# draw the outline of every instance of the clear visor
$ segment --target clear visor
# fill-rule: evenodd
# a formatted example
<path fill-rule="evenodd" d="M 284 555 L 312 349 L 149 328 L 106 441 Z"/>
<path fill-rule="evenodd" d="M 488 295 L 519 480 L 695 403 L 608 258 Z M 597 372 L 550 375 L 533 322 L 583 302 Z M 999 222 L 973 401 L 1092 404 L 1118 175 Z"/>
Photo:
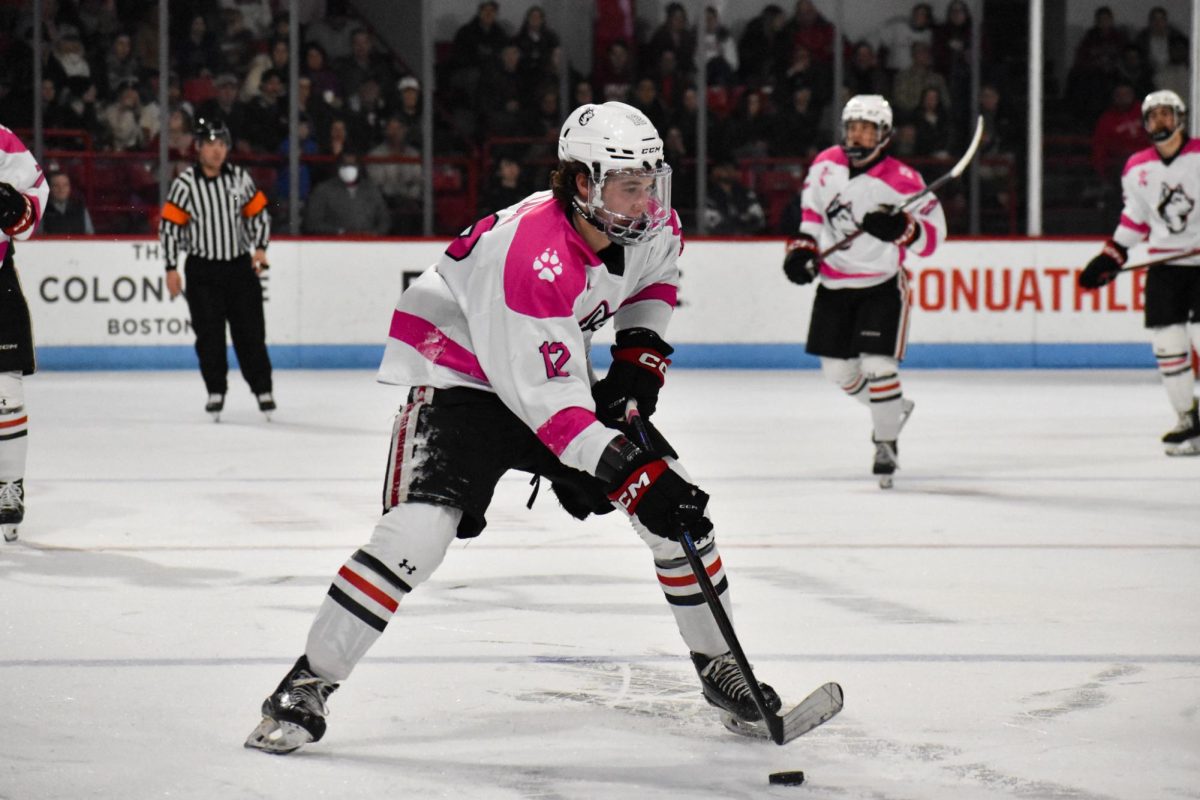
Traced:
<path fill-rule="evenodd" d="M 589 182 L 588 207 L 593 218 L 612 241 L 623 244 L 635 244 L 649 241 L 668 223 L 671 213 L 671 167 L 664 164 L 656 169 L 634 169 L 612 170 L 604 174 L 599 182 Z"/>

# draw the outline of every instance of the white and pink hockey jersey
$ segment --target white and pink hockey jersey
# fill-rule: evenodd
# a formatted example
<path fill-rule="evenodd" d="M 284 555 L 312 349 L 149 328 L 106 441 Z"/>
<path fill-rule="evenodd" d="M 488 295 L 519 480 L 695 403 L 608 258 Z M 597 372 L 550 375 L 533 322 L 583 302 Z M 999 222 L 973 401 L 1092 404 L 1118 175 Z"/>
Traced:
<path fill-rule="evenodd" d="M 441 388 L 466 387 L 494 392 L 567 465 L 593 474 L 605 446 L 616 434 L 596 419 L 591 391 L 592 375 L 589 352 L 593 333 L 613 317 L 618 330 L 637 327 L 650 329 L 664 337 L 678 294 L 677 258 L 684 245 L 677 215 L 672 211 L 670 225 L 645 245 L 623 247 L 624 267 L 620 275 L 609 269 L 584 241 L 550 192 L 541 192 L 477 222 L 451 243 L 441 258 L 403 293 L 394 312 L 378 379 L 385 383 Z"/>
<path fill-rule="evenodd" d="M 889 155 L 864 172 L 851 177 L 850 164 L 842 148 L 835 145 L 823 151 L 813 161 L 802 189 L 802 220 L 800 232 L 814 237 L 822 251 L 857 231 L 864 215 L 884 207 L 895 208 L 926 186 L 919 173 Z M 946 224 L 943 210 L 937 197 L 931 196 L 912 211 L 921 233 L 910 248 L 901 248 L 866 234 L 859 236 L 845 249 L 834 252 L 819 264 L 821 283 L 830 288 L 862 288 L 880 284 L 892 278 L 911 256 L 926 257 L 933 253 L 946 236 Z"/>
<path fill-rule="evenodd" d="M 1174 158 L 1165 163 L 1154 146 L 1134 154 L 1127 160 L 1122 177 L 1124 207 L 1113 239 L 1127 249 L 1149 238 L 1150 253 L 1160 255 L 1200 248 L 1200 213 L 1196 209 L 1200 193 L 1200 140 L 1187 140 Z M 1200 255 L 1177 261 L 1182 265 L 1200 265 Z"/>
<path fill-rule="evenodd" d="M 8 183 L 30 200 L 31 216 L 18 224 L 19 229 L 10 234 L 0 230 L 0 262 L 7 257 L 11 240 L 25 240 L 30 238 L 42 216 L 48 197 L 48 186 L 45 176 L 33 156 L 17 136 L 8 128 L 0 125 L 0 180 Z"/>

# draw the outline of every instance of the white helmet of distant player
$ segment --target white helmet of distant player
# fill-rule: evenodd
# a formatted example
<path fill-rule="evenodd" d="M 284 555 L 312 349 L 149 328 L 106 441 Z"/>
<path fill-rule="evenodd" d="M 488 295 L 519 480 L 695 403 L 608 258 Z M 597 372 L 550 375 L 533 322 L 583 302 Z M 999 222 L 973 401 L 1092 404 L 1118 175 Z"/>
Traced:
<path fill-rule="evenodd" d="M 1186 106 L 1181 98 L 1175 92 L 1168 90 L 1158 90 L 1147 95 L 1143 101 L 1141 110 L 1144 127 L 1154 142 L 1162 142 L 1172 137 L 1179 129 L 1183 127 L 1186 115 Z M 1160 107 L 1168 107 L 1174 109 L 1175 119 L 1175 128 L 1152 131 L 1149 126 L 1149 118 L 1152 111 Z"/>
<path fill-rule="evenodd" d="M 575 208 L 587 221 L 606 234 L 611 241 L 623 245 L 637 244 L 648 241 L 658 234 L 670 219 L 671 168 L 663 161 L 664 149 L 663 142 L 654 126 L 640 111 L 624 103 L 611 101 L 603 104 L 586 104 L 571 112 L 561 129 L 558 150 L 559 160 L 580 162 L 588 167 L 589 186 L 586 200 L 574 194 Z"/>
<path fill-rule="evenodd" d="M 843 139 L 842 149 L 852 162 L 864 162 L 873 158 L 887 146 L 892 132 L 893 116 L 891 106 L 882 95 L 856 95 L 847 102 L 842 112 Z M 871 148 L 848 144 L 848 124 L 853 121 L 861 121 L 875 124 L 878 133 L 876 145 Z"/>

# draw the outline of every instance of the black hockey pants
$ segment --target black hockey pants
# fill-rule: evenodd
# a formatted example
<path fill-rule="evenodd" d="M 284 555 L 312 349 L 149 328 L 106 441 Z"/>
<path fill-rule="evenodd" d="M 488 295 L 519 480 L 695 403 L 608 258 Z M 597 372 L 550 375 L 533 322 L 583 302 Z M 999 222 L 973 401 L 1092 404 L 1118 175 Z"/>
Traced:
<path fill-rule="evenodd" d="M 254 394 L 273 391 L 271 365 L 265 343 L 265 327 L 262 286 L 253 269 L 251 256 L 247 254 L 231 260 L 210 260 L 189 256 L 186 262 L 186 295 L 196 339 L 196 348 L 202 376 L 209 393 L 227 393 L 227 362 L 225 329 L 227 323 L 242 374 Z"/>

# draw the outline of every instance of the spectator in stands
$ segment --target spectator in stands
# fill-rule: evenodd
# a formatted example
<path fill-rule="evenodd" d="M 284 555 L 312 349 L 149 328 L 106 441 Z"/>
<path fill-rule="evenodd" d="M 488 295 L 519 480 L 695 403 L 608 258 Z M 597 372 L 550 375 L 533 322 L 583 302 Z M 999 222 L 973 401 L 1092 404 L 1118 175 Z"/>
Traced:
<path fill-rule="evenodd" d="M 916 130 L 916 155 L 925 157 L 946 158 L 950 156 L 953 143 L 954 131 L 941 91 L 935 87 L 928 87 L 923 91 L 920 105 L 912 117 Z"/>
<path fill-rule="evenodd" d="M 133 54 L 131 37 L 127 32 L 121 31 L 114 36 L 105 53 L 102 63 L 98 63 L 92 73 L 101 97 L 109 98 L 115 94 L 116 88 L 123 80 L 137 78 L 141 70 L 141 64 Z"/>
<path fill-rule="evenodd" d="M 77 18 L 86 49 L 90 52 L 97 52 L 104 49 L 104 43 L 109 42 L 118 34 L 121 23 L 118 13 L 118 4 L 107 0 L 81 0 L 77 7 Z"/>
<path fill-rule="evenodd" d="M 195 140 L 193 120 L 186 110 L 176 107 L 169 116 L 167 127 L 167 135 L 168 157 L 174 160 L 190 161 L 194 155 Z"/>
<path fill-rule="evenodd" d="M 222 10 L 222 31 L 219 41 L 221 56 L 220 71 L 235 74 L 244 73 L 254 52 L 255 46 L 254 37 L 244 24 L 241 11 L 235 7 Z"/>
<path fill-rule="evenodd" d="M 878 50 L 879 59 L 886 71 L 893 74 L 912 66 L 912 44 L 917 41 L 933 46 L 934 37 L 933 15 L 931 5 L 923 2 L 913 6 L 907 16 L 894 17 L 884 22 L 878 33 Z"/>
<path fill-rule="evenodd" d="M 530 121 L 528 125 L 531 136 L 557 139 L 557 135 L 561 130 L 563 116 L 559 109 L 559 96 L 558 87 L 546 84 L 537 94 L 537 102 L 535 107 L 530 113 Z"/>
<path fill-rule="evenodd" d="M 1142 52 L 1136 45 L 1130 44 L 1124 48 L 1116 69 L 1117 81 L 1133 86 L 1136 97 L 1143 97 L 1155 89 L 1152 70 L 1144 61 Z"/>
<path fill-rule="evenodd" d="M 313 134 L 311 121 L 307 114 L 301 113 L 298 118 L 297 139 L 299 144 L 300 160 L 298 174 L 298 194 L 301 209 L 304 205 L 310 193 L 312 181 L 311 170 L 305 159 L 318 154 L 319 146 Z M 278 216 L 281 221 L 286 220 L 290 222 L 290 170 L 288 162 L 290 152 L 291 140 L 289 136 L 282 141 L 278 151 L 282 164 L 278 171 L 275 186 L 274 216 Z"/>
<path fill-rule="evenodd" d="M 586 104 L 590 104 L 594 102 L 595 93 L 592 85 L 589 80 L 584 79 L 575 82 L 572 97 L 574 101 L 574 107 L 578 107 Z"/>
<path fill-rule="evenodd" d="M 144 147 L 146 140 L 141 123 L 142 107 L 136 79 L 126 79 L 117 88 L 116 99 L 104 108 L 100 116 L 106 142 L 113 150 L 139 150 Z"/>
<path fill-rule="evenodd" d="M 215 35 L 209 30 L 206 16 L 201 13 L 196 13 L 191 16 L 186 37 L 173 43 L 171 56 L 176 69 L 185 80 L 205 74 L 214 74 L 219 71 L 221 63 L 221 51 Z M 114 53 L 116 49 L 114 41 Z"/>
<path fill-rule="evenodd" d="M 828 104 L 832 94 L 832 74 L 828 65 L 816 62 L 807 46 L 798 44 L 792 51 L 789 64 L 776 81 L 776 89 L 782 97 L 790 97 L 797 88 L 809 88 L 812 92 L 813 104 L 818 113 Z"/>
<path fill-rule="evenodd" d="M 968 118 L 971 112 L 972 52 L 973 40 L 972 21 L 967 3 L 962 0 L 952 0 L 947 8 L 946 23 L 936 27 L 934 35 L 934 69 L 946 78 L 949 92 L 945 100 L 953 112 L 953 123 L 956 134 L 964 134 L 973 121 Z M 987 70 L 988 43 L 985 37 L 981 41 L 982 58 L 981 69 Z"/>
<path fill-rule="evenodd" d="M 64 86 L 69 78 L 76 77 L 91 79 L 91 68 L 85 56 L 83 44 L 76 29 L 72 26 L 61 26 L 59 36 L 54 42 L 47 62 L 44 76 L 53 80 L 58 87 Z"/>
<path fill-rule="evenodd" d="M 791 92 L 791 104 L 777 115 L 775 122 L 775 128 L 770 147 L 770 156 L 782 157 L 810 158 L 816 155 L 818 142 L 822 139 L 819 135 L 820 115 L 812 106 L 813 91 L 808 87 L 800 87 Z"/>
<path fill-rule="evenodd" d="M 408 128 L 408 141 L 413 147 L 421 149 L 423 141 L 420 82 L 414 77 L 410 75 L 400 79 L 397 85 L 400 97 L 400 106 L 396 113 Z"/>
<path fill-rule="evenodd" d="M 524 84 L 524 74 L 521 69 L 519 48 L 512 42 L 501 47 L 499 61 L 483 73 L 479 81 L 479 105 L 482 115 L 481 123 L 485 135 L 509 137 L 530 135 L 522 103 L 527 95 Z"/>
<path fill-rule="evenodd" d="M 706 232 L 717 235 L 752 235 L 762 232 L 765 226 L 765 213 L 754 192 L 740 183 L 736 165 L 731 161 L 723 160 L 715 164 L 711 172 L 705 215 Z"/>
<path fill-rule="evenodd" d="M 1147 25 L 1136 36 L 1135 43 L 1152 72 L 1156 72 L 1170 63 L 1170 46 L 1175 42 L 1181 42 L 1186 50 L 1188 39 L 1182 32 L 1170 24 L 1166 9 L 1157 5 L 1149 11 Z M 1181 97 L 1187 97 L 1186 91 Z"/>
<path fill-rule="evenodd" d="M 910 67 L 897 73 L 894 80 L 891 103 L 901 116 L 915 112 L 920 104 L 926 88 L 936 88 L 944 98 L 949 98 L 949 88 L 945 78 L 933 69 L 932 47 L 928 43 L 917 41 L 912 44 L 912 63 Z"/>
<path fill-rule="evenodd" d="M 132 42 L 133 54 L 143 66 L 157 65 L 159 49 L 159 3 L 147 3 L 145 4 L 130 4 L 134 8 L 138 8 L 139 14 L 133 27 Z"/>
<path fill-rule="evenodd" d="M 1175 38 L 1170 41 L 1168 63 L 1155 72 L 1155 88 L 1173 91 L 1182 98 L 1189 97 L 1190 77 L 1189 51 L 1187 38 Z"/>
<path fill-rule="evenodd" d="M 721 23 L 718 11 L 714 6 L 710 5 L 705 8 L 705 32 L 703 42 L 703 55 L 706 71 L 706 81 L 708 85 L 731 85 L 735 82 L 739 65 L 737 46 L 728 28 Z"/>
<path fill-rule="evenodd" d="M 43 120 L 43 125 L 48 128 L 56 127 L 86 131 L 94 137 L 99 137 L 102 129 L 99 119 L 98 88 L 89 78 L 69 78 L 65 87 L 58 91 L 57 96 L 58 110 L 53 125 L 48 117 Z"/>
<path fill-rule="evenodd" d="M 323 47 L 318 42 L 310 42 L 304 46 L 304 57 L 299 73 L 311 80 L 313 89 L 317 96 L 330 106 L 335 106 L 340 104 L 343 94 L 336 73 L 329 67 L 328 58 Z"/>
<path fill-rule="evenodd" d="M 792 49 L 803 46 L 808 49 L 814 62 L 826 65 L 831 64 L 833 59 L 834 28 L 819 12 L 811 0 L 797 0 L 792 18 L 785 27 L 785 33 Z"/>
<path fill-rule="evenodd" d="M 457 88 L 465 92 L 469 98 L 475 99 L 480 78 L 498 62 L 501 50 L 508 43 L 509 38 L 503 26 L 498 19 L 498 4 L 492 0 L 486 0 L 479 5 L 475 17 L 457 31 L 454 39 L 451 58 L 452 82 Z"/>
<path fill-rule="evenodd" d="M 356 147 L 351 138 L 350 131 L 345 119 L 339 115 L 332 118 L 328 130 L 314 130 L 314 134 L 321 149 L 321 154 L 325 156 L 331 156 L 333 160 L 325 160 L 314 167 L 314 183 L 318 184 L 337 175 L 338 161 L 345 153 L 356 152 Z"/>
<path fill-rule="evenodd" d="M 514 40 L 520 51 L 523 68 L 531 77 L 531 83 L 546 73 L 554 51 L 559 47 L 560 37 L 547 26 L 545 12 L 541 6 L 535 5 L 528 9 L 521 27 Z"/>
<path fill-rule="evenodd" d="M 1120 83 L 1113 89 L 1111 106 L 1100 116 L 1093 133 L 1092 142 L 1092 165 L 1098 176 L 1112 189 L 1119 191 L 1119 182 L 1123 167 L 1128 157 L 1145 146 L 1145 134 L 1140 109 L 1134 88 L 1127 83 Z"/>
<path fill-rule="evenodd" d="M 669 114 L 668 110 L 659 97 L 656 82 L 647 76 L 637 82 L 630 105 L 642 112 L 657 130 L 663 130 L 667 127 Z"/>
<path fill-rule="evenodd" d="M 336 68 L 339 81 L 344 97 L 348 98 L 354 95 L 360 84 L 369 78 L 374 78 L 380 87 L 390 87 L 395 85 L 396 75 L 387 57 L 376 51 L 371 34 L 365 28 L 357 28 L 351 35 L 351 55 L 336 62 Z"/>
<path fill-rule="evenodd" d="M 593 74 L 594 93 L 600 102 L 615 101 L 628 102 L 631 92 L 635 74 L 633 62 L 627 44 L 621 40 L 615 40 L 607 47 L 604 60 L 595 67 Z"/>
<path fill-rule="evenodd" d="M 48 173 L 49 185 L 49 198 L 41 219 L 41 233 L 49 235 L 93 235 L 95 231 L 91 218 L 82 199 L 73 195 L 70 177 L 66 173 L 53 169 Z"/>
<path fill-rule="evenodd" d="M 347 0 L 329 0 L 324 16 L 311 23 L 305 31 L 305 42 L 315 42 L 321 46 L 328 59 L 328 63 L 332 64 L 351 54 L 351 35 L 358 26 L 352 22 L 347 6 Z"/>
<path fill-rule="evenodd" d="M 243 19 L 243 24 L 255 39 L 263 39 L 269 36 L 273 20 L 273 14 L 269 0 L 218 0 L 218 6 L 222 9 L 234 9 L 240 12 Z"/>
<path fill-rule="evenodd" d="M 249 110 L 245 104 L 238 100 L 238 80 L 233 74 L 223 73 L 214 79 L 215 96 L 198 107 L 196 115 L 197 119 L 222 120 L 231 133 L 234 149 L 239 152 L 248 152 L 251 146 L 246 137 Z"/>
<path fill-rule="evenodd" d="M 743 83 L 756 88 L 765 85 L 781 66 L 791 50 L 784 27 L 788 21 L 782 8 L 770 3 L 755 18 L 748 22 L 738 43 L 739 74 Z"/>
<path fill-rule="evenodd" d="M 1023 151 L 1021 131 L 1008 110 L 1002 106 L 1000 90 L 993 84 L 985 84 L 980 87 L 979 112 L 984 121 L 984 131 L 979 150 L 979 156 L 1012 156 Z"/>
<path fill-rule="evenodd" d="M 898 157 L 903 156 L 907 158 L 917 156 L 917 130 L 915 122 L 910 119 L 898 118 L 892 136 L 892 141 L 888 148 L 892 155 Z"/>
<path fill-rule="evenodd" d="M 304 232 L 313 235 L 371 234 L 380 236 L 387 235 L 391 224 L 387 206 L 380 189 L 360 169 L 358 155 L 344 150 L 338 161 L 337 175 L 314 186 L 304 213 Z"/>
<path fill-rule="evenodd" d="M 1116 70 L 1121 53 L 1127 42 L 1124 32 L 1115 25 L 1113 14 L 1109 7 L 1101 6 L 1094 13 L 1094 24 L 1088 30 L 1077 48 L 1073 66 L 1068 77 L 1066 101 L 1069 107 L 1088 124 L 1092 123 L 1106 106 L 1117 81 Z"/>
<path fill-rule="evenodd" d="M 258 95 L 247 106 L 247 112 L 244 128 L 244 137 L 254 152 L 263 153 L 275 153 L 280 143 L 288 134 L 288 122 L 289 112 L 284 77 L 279 71 L 272 69 L 263 73 Z"/>
<path fill-rule="evenodd" d="M 696 35 L 688 26 L 687 12 L 681 2 L 671 2 L 666 6 L 664 22 L 657 28 L 648 41 L 646 53 L 655 54 L 668 50 L 674 51 L 680 69 L 685 73 L 692 73 L 695 69 L 695 62 L 694 58 Z"/>
<path fill-rule="evenodd" d="M 349 97 L 345 108 L 347 121 L 353 131 L 352 136 L 362 147 L 372 148 L 384 142 L 384 129 L 390 113 L 389 107 L 382 94 L 381 88 L 376 78 L 369 76 L 360 83 L 355 93 Z"/>
<path fill-rule="evenodd" d="M 887 75 L 878 64 L 875 51 L 869 42 L 861 39 L 854 47 L 851 59 L 845 68 L 844 86 L 848 88 L 852 95 L 867 94 L 890 95 L 890 82 Z"/>
<path fill-rule="evenodd" d="M 395 235 L 411 235 L 420 232 L 421 205 L 423 189 L 421 164 L 417 161 L 388 161 L 369 164 L 366 168 L 368 177 L 379 187 L 390 213 L 391 219 L 390 232 Z M 408 127 L 399 116 L 392 116 L 387 121 L 383 141 L 368 153 L 369 157 L 383 159 L 420 159 L 420 153 L 408 143 Z"/>
<path fill-rule="evenodd" d="M 672 166 L 672 205 L 680 216 L 685 230 L 696 223 L 696 182 L 694 164 L 687 142 L 687 138 L 679 125 L 673 124 L 664 132 L 664 160 Z M 696 90 L 690 89 L 694 98 Z"/>
<path fill-rule="evenodd" d="M 765 93 L 758 91 L 747 91 L 739 100 L 737 111 L 724 122 L 719 144 L 716 150 L 717 157 L 725 159 L 760 158 L 768 156 L 770 142 L 774 136 L 775 120 L 767 101 Z"/>
<path fill-rule="evenodd" d="M 243 102 L 251 103 L 261 91 L 264 74 L 269 70 L 275 70 L 283 77 L 285 92 L 288 79 L 289 46 L 287 40 L 273 40 L 266 51 L 253 56 L 243 78 L 239 96 Z"/>
<path fill-rule="evenodd" d="M 477 214 L 480 218 L 520 202 L 529 192 L 529 188 L 523 179 L 521 166 L 519 160 L 508 157 L 503 157 L 498 160 L 495 172 L 490 179 L 482 194 Z"/>
<path fill-rule="evenodd" d="M 658 99 L 665 108 L 672 108 L 677 105 L 679 96 L 683 88 L 691 82 L 679 66 L 675 52 L 668 49 L 657 53 L 657 62 L 652 72 L 652 76 L 656 83 Z"/>
<path fill-rule="evenodd" d="M 298 112 L 309 120 L 310 133 L 316 138 L 315 131 L 327 131 L 335 111 L 324 100 L 320 95 L 314 95 L 312 80 L 304 75 L 300 75 L 297 80 L 298 100 Z"/>

